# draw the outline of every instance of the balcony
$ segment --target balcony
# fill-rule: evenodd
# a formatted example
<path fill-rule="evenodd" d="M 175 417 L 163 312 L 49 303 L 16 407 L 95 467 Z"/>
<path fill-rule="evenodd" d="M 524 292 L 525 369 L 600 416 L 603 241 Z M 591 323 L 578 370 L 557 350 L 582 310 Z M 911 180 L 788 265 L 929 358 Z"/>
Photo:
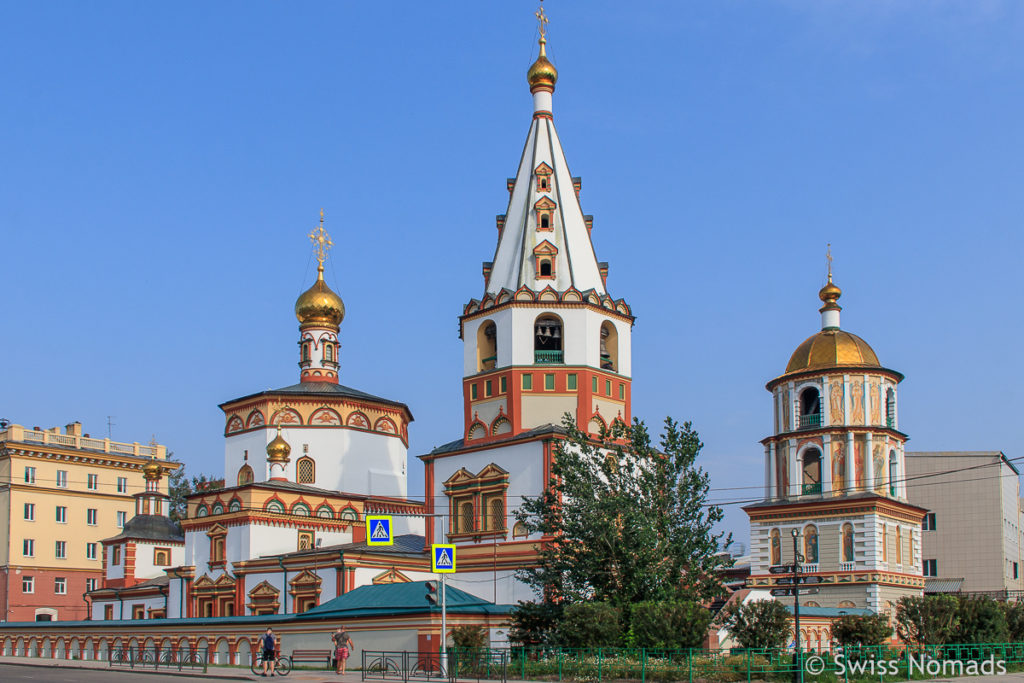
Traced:
<path fill-rule="evenodd" d="M 802 495 L 820 495 L 822 492 L 822 485 L 819 481 L 818 483 L 806 483 L 802 485 Z"/>
<path fill-rule="evenodd" d="M 535 364 L 563 364 L 563 350 L 535 350 Z"/>
<path fill-rule="evenodd" d="M 839 567 L 839 571 L 854 571 L 855 567 L 855 562 L 840 562 Z"/>
<path fill-rule="evenodd" d="M 821 427 L 822 422 L 820 413 L 813 413 L 815 414 L 801 415 L 799 416 L 798 427 L 800 429 L 811 429 Z"/>

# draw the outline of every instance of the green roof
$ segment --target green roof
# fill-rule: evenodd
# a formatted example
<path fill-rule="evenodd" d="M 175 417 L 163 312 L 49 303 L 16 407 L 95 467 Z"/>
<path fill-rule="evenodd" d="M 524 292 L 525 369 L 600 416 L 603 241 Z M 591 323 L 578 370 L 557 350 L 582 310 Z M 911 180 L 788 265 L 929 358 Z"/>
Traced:
<path fill-rule="evenodd" d="M 351 617 L 433 612 L 440 612 L 440 606 L 431 604 L 428 600 L 427 581 L 409 582 L 362 586 L 309 610 L 302 615 L 310 618 L 328 616 L 347 616 Z M 446 589 L 446 604 L 448 613 L 469 614 L 508 614 L 514 605 L 498 605 L 448 585 Z M 440 593 L 435 593 L 439 602 Z"/>

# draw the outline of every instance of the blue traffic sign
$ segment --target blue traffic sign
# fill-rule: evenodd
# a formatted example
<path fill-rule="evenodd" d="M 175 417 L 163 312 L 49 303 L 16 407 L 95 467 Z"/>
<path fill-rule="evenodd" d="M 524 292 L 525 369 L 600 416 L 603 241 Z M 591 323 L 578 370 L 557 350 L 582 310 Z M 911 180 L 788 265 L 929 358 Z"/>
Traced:
<path fill-rule="evenodd" d="M 367 545 L 374 546 L 393 545 L 392 528 L 392 518 L 389 516 L 378 516 L 368 515 L 366 518 L 366 537 Z"/>
<path fill-rule="evenodd" d="M 432 571 L 435 573 L 454 573 L 456 570 L 456 549 L 455 545 L 449 544 L 434 544 L 432 547 Z"/>

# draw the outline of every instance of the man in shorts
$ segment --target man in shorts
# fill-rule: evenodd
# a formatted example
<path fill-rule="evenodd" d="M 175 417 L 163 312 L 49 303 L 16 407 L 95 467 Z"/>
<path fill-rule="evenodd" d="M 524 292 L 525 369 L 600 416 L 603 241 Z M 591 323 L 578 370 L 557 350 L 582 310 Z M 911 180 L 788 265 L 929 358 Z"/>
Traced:
<path fill-rule="evenodd" d="M 276 640 L 272 628 L 268 627 L 264 635 L 260 638 L 262 653 L 263 672 L 261 676 L 267 676 L 268 668 L 269 667 L 270 676 L 275 676 L 276 658 Z"/>
<path fill-rule="evenodd" d="M 346 630 L 344 626 L 339 626 L 337 630 L 332 636 L 332 641 L 335 649 L 336 665 L 336 674 L 344 674 L 346 671 L 346 663 L 353 645 L 353 641 Z"/>

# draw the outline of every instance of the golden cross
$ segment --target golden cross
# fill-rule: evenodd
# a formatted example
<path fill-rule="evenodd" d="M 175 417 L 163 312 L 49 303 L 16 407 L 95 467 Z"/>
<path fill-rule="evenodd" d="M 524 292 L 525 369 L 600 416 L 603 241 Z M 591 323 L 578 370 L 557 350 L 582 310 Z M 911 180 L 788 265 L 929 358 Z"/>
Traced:
<path fill-rule="evenodd" d="M 831 244 L 827 242 L 827 251 L 826 255 L 828 272 L 828 281 L 831 282 L 832 280 L 832 264 L 833 258 L 831 254 Z"/>
<path fill-rule="evenodd" d="M 314 245 L 316 251 L 318 263 L 318 268 L 322 270 L 323 264 L 326 259 L 327 252 L 333 245 L 329 235 L 324 228 L 324 210 L 320 209 L 320 221 L 318 227 L 311 231 L 308 236 Z"/>
<path fill-rule="evenodd" d="M 537 12 L 535 14 L 538 20 L 539 24 L 539 30 L 541 38 L 544 38 L 546 34 L 546 24 L 550 21 L 547 17 L 544 12 L 543 3 L 541 4 Z"/>

